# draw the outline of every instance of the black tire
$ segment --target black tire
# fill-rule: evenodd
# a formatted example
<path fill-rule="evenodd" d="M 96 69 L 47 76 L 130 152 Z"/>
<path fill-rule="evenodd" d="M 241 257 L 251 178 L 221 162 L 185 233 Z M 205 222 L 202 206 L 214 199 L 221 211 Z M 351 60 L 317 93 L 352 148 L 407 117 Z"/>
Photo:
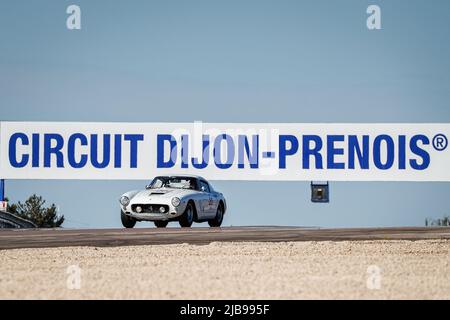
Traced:
<path fill-rule="evenodd" d="M 136 220 L 126 215 L 121 211 L 121 219 L 122 225 L 126 228 L 133 228 L 135 225 L 136 224 Z"/>
<path fill-rule="evenodd" d="M 158 228 L 164 228 L 168 225 L 168 221 L 154 221 L 155 226 Z"/>
<path fill-rule="evenodd" d="M 215 218 L 207 221 L 210 227 L 220 227 L 222 223 L 223 219 L 224 212 L 223 205 L 220 203 L 217 209 Z"/>
<path fill-rule="evenodd" d="M 179 220 L 179 223 L 181 227 L 191 227 L 192 224 L 194 220 L 195 212 L 193 205 L 190 201 L 187 205 L 185 210 Z"/>

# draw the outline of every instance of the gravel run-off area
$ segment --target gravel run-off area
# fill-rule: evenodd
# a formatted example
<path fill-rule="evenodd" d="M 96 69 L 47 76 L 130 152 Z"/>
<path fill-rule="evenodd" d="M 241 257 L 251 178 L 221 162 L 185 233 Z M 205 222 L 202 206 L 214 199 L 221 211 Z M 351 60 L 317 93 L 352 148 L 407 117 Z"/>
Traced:
<path fill-rule="evenodd" d="M 166 245 L 110 247 L 77 247 L 0 250 L 0 299 L 355 299 L 450 299 L 450 240 L 386 241 L 363 241 L 339 242 L 221 243 L 215 242 L 208 245 Z"/>

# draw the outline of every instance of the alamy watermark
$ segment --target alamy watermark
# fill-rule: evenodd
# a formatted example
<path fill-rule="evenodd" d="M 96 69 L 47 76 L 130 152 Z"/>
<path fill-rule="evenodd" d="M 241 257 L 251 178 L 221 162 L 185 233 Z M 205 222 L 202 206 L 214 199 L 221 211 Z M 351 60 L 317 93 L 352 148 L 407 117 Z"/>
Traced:
<path fill-rule="evenodd" d="M 367 289 L 372 290 L 380 290 L 381 288 L 382 275 L 382 271 L 380 267 L 376 265 L 371 265 L 367 267 L 367 276 L 366 283 Z"/>
<path fill-rule="evenodd" d="M 72 290 L 77 290 L 81 289 L 81 275 L 82 271 L 80 267 L 77 265 L 71 265 L 67 267 L 66 272 L 67 276 L 66 283 L 67 289 Z"/>
<path fill-rule="evenodd" d="M 81 9 L 79 5 L 72 4 L 67 7 L 66 12 L 69 15 L 66 20 L 66 26 L 68 30 L 81 30 Z M 379 5 L 372 4 L 367 7 L 366 12 L 369 16 L 368 16 L 366 21 L 366 25 L 369 30 L 381 30 L 381 9 Z"/>
<path fill-rule="evenodd" d="M 80 30 L 81 28 L 81 8 L 77 5 L 69 5 L 66 10 L 66 13 L 69 14 L 66 21 L 66 25 L 67 29 L 72 30 Z"/>
<path fill-rule="evenodd" d="M 367 28 L 370 30 L 380 30 L 381 28 L 381 8 L 377 5 L 369 5 L 366 11 L 369 15 L 366 21 Z"/>

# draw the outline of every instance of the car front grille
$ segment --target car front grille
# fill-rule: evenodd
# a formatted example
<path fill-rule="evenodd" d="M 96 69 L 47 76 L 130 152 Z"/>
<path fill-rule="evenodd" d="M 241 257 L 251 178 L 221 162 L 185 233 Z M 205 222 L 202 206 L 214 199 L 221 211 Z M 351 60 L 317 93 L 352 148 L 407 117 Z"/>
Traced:
<path fill-rule="evenodd" d="M 163 208 L 165 209 L 163 213 L 168 213 L 169 209 L 169 207 L 168 205 L 156 204 L 133 204 L 131 207 L 132 211 L 136 213 L 137 213 L 136 209 L 138 206 L 142 207 L 143 211 L 139 213 L 161 213 L 160 210 L 161 207 L 165 207 Z"/>

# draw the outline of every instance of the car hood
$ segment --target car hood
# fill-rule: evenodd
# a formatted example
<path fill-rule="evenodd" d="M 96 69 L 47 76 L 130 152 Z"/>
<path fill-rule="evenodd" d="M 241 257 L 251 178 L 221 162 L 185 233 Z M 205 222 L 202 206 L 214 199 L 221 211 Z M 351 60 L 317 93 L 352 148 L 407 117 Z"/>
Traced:
<path fill-rule="evenodd" d="M 140 191 L 130 200 L 135 203 L 157 202 L 160 200 L 169 200 L 175 197 L 181 198 L 182 197 L 191 194 L 195 193 L 198 191 L 187 189 L 181 189 L 163 188 L 158 189 L 148 189 Z"/>

